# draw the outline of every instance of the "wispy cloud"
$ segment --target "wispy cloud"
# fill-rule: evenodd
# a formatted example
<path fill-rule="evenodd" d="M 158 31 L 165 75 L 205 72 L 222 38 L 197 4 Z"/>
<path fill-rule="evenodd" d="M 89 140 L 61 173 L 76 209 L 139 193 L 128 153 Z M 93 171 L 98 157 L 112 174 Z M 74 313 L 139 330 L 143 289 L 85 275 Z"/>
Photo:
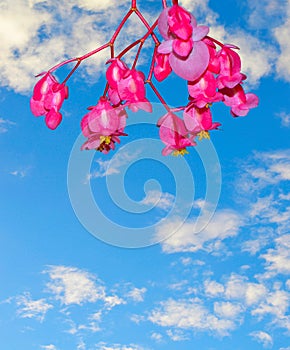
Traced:
<path fill-rule="evenodd" d="M 126 295 L 127 298 L 131 299 L 136 302 L 142 302 L 144 301 L 144 297 L 147 290 L 146 288 L 139 288 L 135 287 L 131 289 Z"/>
<path fill-rule="evenodd" d="M 57 350 L 56 346 L 52 344 L 48 344 L 50 345 L 42 345 L 41 348 L 45 350 Z"/>
<path fill-rule="evenodd" d="M 163 225 L 159 227 L 156 233 L 157 238 L 160 237 L 164 237 L 165 233 L 174 232 L 176 227 L 181 227 L 167 239 L 161 243 L 162 249 L 165 253 L 182 252 L 194 252 L 200 250 L 206 250 L 210 252 L 220 251 L 222 245 L 222 241 L 226 239 L 237 235 L 242 224 L 242 219 L 239 214 L 231 210 L 221 210 L 216 212 L 212 219 L 204 229 L 200 232 L 195 233 L 195 221 L 191 219 L 188 220 L 184 223 L 180 222 L 178 218 L 176 218 L 170 221 L 166 221 Z"/>
<path fill-rule="evenodd" d="M 23 295 L 16 297 L 17 313 L 20 318 L 34 318 L 42 322 L 48 310 L 53 308 L 53 305 L 50 304 L 44 299 L 33 300 L 30 294 L 28 293 L 23 294 Z"/>
<path fill-rule="evenodd" d="M 122 167 L 135 160 L 137 160 L 139 155 L 141 151 L 137 151 L 133 152 L 123 152 L 119 153 L 114 157 L 114 161 L 108 160 L 97 160 L 96 162 L 98 166 L 98 170 L 94 170 L 89 174 L 87 176 L 86 183 L 87 183 L 92 179 L 96 178 L 100 178 L 120 173 Z"/>
<path fill-rule="evenodd" d="M 56 300 L 60 300 L 63 305 L 67 305 L 76 304 L 80 305 L 89 302 L 95 302 L 99 300 L 104 300 L 106 297 L 105 288 L 102 282 L 97 279 L 93 274 L 73 267 L 59 266 L 50 266 L 43 272 L 49 274 L 50 280 L 47 284 L 47 290 L 55 296 Z"/>
<path fill-rule="evenodd" d="M 260 343 L 261 343 L 264 348 L 268 348 L 273 346 L 273 340 L 271 335 L 263 331 L 255 331 L 250 333 L 250 336 Z"/>
<path fill-rule="evenodd" d="M 151 322 L 160 326 L 178 330 L 205 331 L 212 331 L 216 335 L 223 336 L 228 335 L 230 330 L 236 329 L 236 321 L 230 318 L 220 318 L 211 313 L 204 305 L 201 299 L 195 298 L 193 299 L 179 300 L 169 299 L 160 303 L 160 305 L 149 314 L 148 319 Z"/>
<path fill-rule="evenodd" d="M 17 177 L 22 178 L 26 177 L 28 173 L 28 169 L 17 169 L 19 170 L 14 170 L 9 172 L 10 175 Z"/>
<path fill-rule="evenodd" d="M 101 343 L 96 344 L 96 350 L 149 350 L 147 347 L 147 349 L 140 345 L 134 344 L 125 345 L 119 344 L 110 344 L 103 342 L 99 342 Z"/>
<path fill-rule="evenodd" d="M 290 113 L 282 112 L 279 113 L 275 115 L 281 120 L 281 125 L 287 128 L 289 128 L 290 126 Z"/>
<path fill-rule="evenodd" d="M 150 206 L 154 206 L 154 208 L 158 208 L 164 210 L 168 210 L 173 206 L 175 198 L 176 197 L 171 194 L 166 192 L 164 193 L 156 190 L 152 190 L 147 193 L 145 198 L 141 201 L 141 205 L 142 204 Z"/>
<path fill-rule="evenodd" d="M 15 125 L 17 124 L 7 119 L 0 118 L 0 134 L 2 134 L 8 132 L 9 128 L 14 125 Z"/>

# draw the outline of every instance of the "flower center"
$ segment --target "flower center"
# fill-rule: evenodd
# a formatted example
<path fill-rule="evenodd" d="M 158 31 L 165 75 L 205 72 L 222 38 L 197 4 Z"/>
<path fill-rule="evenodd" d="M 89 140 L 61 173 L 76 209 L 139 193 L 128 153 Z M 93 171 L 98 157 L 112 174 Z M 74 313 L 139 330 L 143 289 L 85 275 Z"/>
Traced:
<path fill-rule="evenodd" d="M 208 131 L 204 130 L 201 131 L 197 134 L 199 141 L 203 139 L 210 139 L 210 135 Z"/>
<path fill-rule="evenodd" d="M 189 152 L 185 149 L 187 148 L 182 148 L 184 149 L 174 150 L 172 154 L 174 156 L 180 156 L 178 155 L 184 156 L 185 154 L 189 154 Z"/>

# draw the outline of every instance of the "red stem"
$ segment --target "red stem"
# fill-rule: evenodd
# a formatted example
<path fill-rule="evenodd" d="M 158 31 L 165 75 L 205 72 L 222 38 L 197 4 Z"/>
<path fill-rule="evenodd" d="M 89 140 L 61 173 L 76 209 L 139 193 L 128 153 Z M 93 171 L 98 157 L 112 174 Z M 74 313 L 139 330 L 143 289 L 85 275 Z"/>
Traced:
<path fill-rule="evenodd" d="M 110 41 L 111 44 L 115 44 L 114 43 L 122 28 L 128 19 L 134 11 L 131 9 L 130 9 L 121 22 L 113 35 Z M 133 4 L 133 1 L 132 2 Z"/>
<path fill-rule="evenodd" d="M 137 8 L 135 12 L 138 17 L 139 17 L 141 21 L 147 29 L 149 31 L 151 31 L 151 29 L 153 26 L 151 28 L 150 26 L 144 17 Z M 159 45 L 160 43 L 156 36 L 153 32 L 152 30 L 152 33 L 150 33 L 156 45 Z M 154 27 L 155 27 L 157 23 L 156 24 L 157 20 L 154 24 Z"/>
<path fill-rule="evenodd" d="M 63 84 L 65 84 L 76 70 L 81 63 L 81 60 L 78 60 L 77 64 L 75 66 L 64 80 L 62 83 Z"/>
<path fill-rule="evenodd" d="M 62 62 L 56 65 L 49 70 L 49 72 L 52 72 L 66 64 L 76 61 L 79 61 L 80 63 L 85 59 L 108 47 L 109 45 L 110 47 L 110 43 L 106 43 L 100 47 L 82 56 L 77 58 L 72 58 Z"/>
<path fill-rule="evenodd" d="M 163 9 L 164 8 L 168 7 L 167 6 L 167 4 L 166 0 L 162 0 Z"/>

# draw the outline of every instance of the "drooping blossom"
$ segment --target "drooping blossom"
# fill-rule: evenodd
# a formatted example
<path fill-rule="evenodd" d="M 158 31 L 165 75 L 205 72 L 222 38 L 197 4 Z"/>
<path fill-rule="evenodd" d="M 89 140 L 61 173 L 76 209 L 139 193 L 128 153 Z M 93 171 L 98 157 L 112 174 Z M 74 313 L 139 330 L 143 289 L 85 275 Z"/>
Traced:
<path fill-rule="evenodd" d="M 30 106 L 32 113 L 36 116 L 45 116 L 45 122 L 47 126 L 51 129 L 55 129 L 60 123 L 62 119 L 62 115 L 59 112 L 64 100 L 68 98 L 68 87 L 64 84 L 60 84 L 52 74 L 48 72 L 37 82 L 34 88 L 33 95 L 30 101 Z"/>
<path fill-rule="evenodd" d="M 197 144 L 193 141 L 193 137 L 188 137 L 188 132 L 185 126 L 183 121 L 174 114 L 170 112 L 161 118 L 160 118 L 157 125 L 160 126 L 159 132 L 160 138 L 165 144 L 166 146 L 162 151 L 162 155 L 168 155 L 172 153 L 174 155 L 183 155 L 187 153 L 186 147 L 193 146 Z"/>
<path fill-rule="evenodd" d="M 119 106 L 123 102 L 125 107 L 126 106 L 134 112 L 139 111 L 137 110 L 142 109 L 148 112 L 152 112 L 152 107 L 150 103 L 146 97 L 145 82 L 145 76 L 142 72 L 135 69 L 129 69 L 126 64 L 119 59 L 110 60 L 111 64 L 107 70 L 106 75 L 109 85 L 109 89 L 108 94 L 111 101 L 113 105 Z"/>
<path fill-rule="evenodd" d="M 222 49 L 218 52 L 218 57 L 220 64 L 220 71 L 217 80 L 218 84 L 218 88 L 221 89 L 225 87 L 232 88 L 239 84 L 246 79 L 245 75 L 241 73 L 241 60 L 238 54 L 232 49 L 239 49 L 233 45 L 223 45 Z"/>
<path fill-rule="evenodd" d="M 158 21 L 158 29 L 165 40 L 158 48 L 159 53 L 169 55 L 169 62 L 172 69 L 177 75 L 186 80 L 192 81 L 198 79 L 205 71 L 209 63 L 209 58 L 210 58 L 208 46 L 203 40 L 208 33 L 209 29 L 207 26 L 197 26 L 195 17 L 180 6 L 176 4 L 169 8 L 165 8 L 161 14 Z"/>
<path fill-rule="evenodd" d="M 212 116 L 210 108 L 206 107 L 200 108 L 194 106 L 184 111 L 183 116 L 185 126 L 191 134 L 199 136 L 200 139 L 205 138 L 209 138 L 209 131 L 212 130 L 217 129 L 221 124 L 217 122 L 212 122 Z"/>
<path fill-rule="evenodd" d="M 171 73 L 172 69 L 169 62 L 169 54 L 163 54 L 156 52 L 155 59 L 154 74 L 155 78 L 159 81 L 161 81 L 168 77 L 169 74 Z"/>
<path fill-rule="evenodd" d="M 83 144 L 82 149 L 95 149 L 104 153 L 108 153 L 110 150 L 115 148 L 115 142 L 120 143 L 119 136 L 125 136 L 124 130 L 126 123 L 126 113 L 123 108 L 113 108 L 105 97 L 101 97 L 97 105 L 87 108 L 91 111 L 82 118 L 81 126 L 84 136 L 89 139 Z"/>
<path fill-rule="evenodd" d="M 202 108 L 209 104 L 216 102 L 223 101 L 223 95 L 217 91 L 217 82 L 214 74 L 207 70 L 200 78 L 192 82 L 188 82 L 188 91 L 191 99 L 197 107 Z"/>
<path fill-rule="evenodd" d="M 245 93 L 243 87 L 240 85 L 236 85 L 233 89 L 227 88 L 220 90 L 222 94 L 223 92 L 224 98 L 224 104 L 230 107 L 231 107 L 231 113 L 234 117 L 241 116 L 246 116 L 251 108 L 254 108 L 258 106 L 259 100 L 257 96 L 255 94 L 251 93 Z"/>

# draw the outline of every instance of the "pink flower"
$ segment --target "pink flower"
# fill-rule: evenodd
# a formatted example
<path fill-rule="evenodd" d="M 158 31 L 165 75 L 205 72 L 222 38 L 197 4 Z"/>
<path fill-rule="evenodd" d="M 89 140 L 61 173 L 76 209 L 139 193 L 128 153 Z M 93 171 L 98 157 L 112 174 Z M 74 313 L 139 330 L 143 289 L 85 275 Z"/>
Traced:
<path fill-rule="evenodd" d="M 60 123 L 62 119 L 62 116 L 59 112 L 63 102 L 68 96 L 68 88 L 63 84 L 58 83 L 54 76 L 50 73 L 46 73 L 36 84 L 34 88 L 33 95 L 30 101 L 30 105 L 32 113 L 36 116 L 40 116 L 44 115 L 46 124 L 50 129 L 55 129 Z"/>
<path fill-rule="evenodd" d="M 145 77 L 143 73 L 134 69 L 129 69 L 126 64 L 119 59 L 113 59 L 106 73 L 106 76 L 109 84 L 109 88 L 108 92 L 109 98 L 113 105 L 117 106 L 124 102 L 134 113 L 140 109 L 142 109 L 148 112 L 152 112 L 152 107 L 150 103 L 146 98 L 145 81 Z"/>
<path fill-rule="evenodd" d="M 101 97 L 97 105 L 89 108 L 90 112 L 86 114 L 83 118 L 81 122 L 81 126 L 84 136 L 89 139 L 83 144 L 82 149 L 95 149 L 100 151 L 107 154 L 110 150 L 115 148 L 115 143 L 120 141 L 118 136 L 123 136 L 127 135 L 123 131 L 126 124 L 126 113 L 123 109 L 117 108 L 113 108 L 105 97 Z"/>
<path fill-rule="evenodd" d="M 216 50 L 216 46 L 212 40 L 209 38 L 207 37 L 202 40 L 207 44 L 207 45 L 209 52 L 210 57 L 209 60 L 209 64 L 207 68 L 207 71 L 209 71 L 215 74 L 218 74 L 220 71 L 220 63 L 217 51 Z"/>
<path fill-rule="evenodd" d="M 217 79 L 218 83 L 218 88 L 221 89 L 225 87 L 232 88 L 241 83 L 241 81 L 246 79 L 245 75 L 241 73 L 241 61 L 239 55 L 231 49 L 233 48 L 237 49 L 237 47 L 232 45 L 224 45 L 218 54 L 218 58 L 220 62 L 220 70 L 219 75 Z"/>
<path fill-rule="evenodd" d="M 120 81 L 118 85 L 118 92 L 121 99 L 126 101 L 126 106 L 134 112 L 136 112 L 140 109 L 144 110 L 147 112 L 152 112 L 152 107 L 150 103 L 146 97 L 145 82 L 145 77 L 143 73 L 134 69 L 128 71 Z"/>
<path fill-rule="evenodd" d="M 259 102 L 259 101 L 258 97 L 254 94 L 253 93 L 249 93 L 245 94 L 245 93 L 242 86 L 238 85 L 231 89 L 227 88 L 225 88 L 219 91 L 224 94 L 224 101 L 225 105 L 231 107 L 231 113 L 234 117 L 241 116 L 246 116 L 251 108 L 256 108 Z"/>
<path fill-rule="evenodd" d="M 177 75 L 186 80 L 192 81 L 198 79 L 204 72 L 208 66 L 210 57 L 208 47 L 203 40 L 210 29 L 206 26 L 197 26 L 195 17 L 178 5 L 174 5 L 170 8 L 165 8 L 161 14 L 158 21 L 158 29 L 165 40 L 158 48 L 158 52 L 162 54 L 169 54 L 169 62 L 172 69 Z"/>
<path fill-rule="evenodd" d="M 161 140 L 165 143 L 166 147 L 162 151 L 162 155 L 169 155 L 171 152 L 174 155 L 183 155 L 187 153 L 186 147 L 192 146 L 196 145 L 192 138 L 188 138 L 188 131 L 187 131 L 183 121 L 174 114 L 169 112 L 158 121 L 158 126 L 160 126 L 159 132 Z"/>
<path fill-rule="evenodd" d="M 190 133 L 196 135 L 200 136 L 200 138 L 209 138 L 209 134 L 208 132 L 209 130 L 218 129 L 218 128 L 221 124 L 217 122 L 212 123 L 212 117 L 211 113 L 210 108 L 205 107 L 203 108 L 199 108 L 193 107 L 186 110 L 185 110 L 183 115 L 185 126 Z"/>
<path fill-rule="evenodd" d="M 157 52 L 155 56 L 155 62 L 156 64 L 154 68 L 154 75 L 158 81 L 161 81 L 165 79 L 171 73 L 172 69 L 169 63 L 169 55 L 167 54 L 161 54 Z"/>
<path fill-rule="evenodd" d="M 211 103 L 218 102 L 223 100 L 223 95 L 217 91 L 217 82 L 214 74 L 207 70 L 198 80 L 192 82 L 188 82 L 188 90 L 192 100 L 197 107 L 202 108 Z"/>

